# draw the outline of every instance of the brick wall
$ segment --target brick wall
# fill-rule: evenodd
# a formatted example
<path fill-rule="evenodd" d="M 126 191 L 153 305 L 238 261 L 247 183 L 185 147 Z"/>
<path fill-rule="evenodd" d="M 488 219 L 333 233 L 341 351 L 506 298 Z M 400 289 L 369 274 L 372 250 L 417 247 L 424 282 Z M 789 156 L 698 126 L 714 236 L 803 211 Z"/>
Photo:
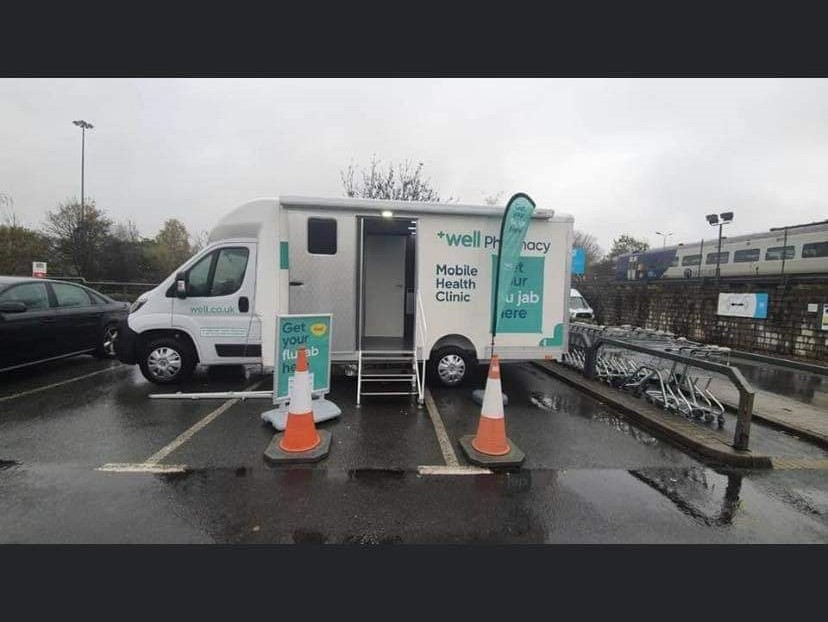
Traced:
<path fill-rule="evenodd" d="M 667 330 L 688 338 L 758 353 L 779 354 L 825 362 L 828 358 L 828 331 L 820 331 L 822 305 L 828 302 L 828 283 L 789 283 L 781 286 L 778 282 L 723 282 L 719 291 L 714 282 L 664 281 L 649 283 L 627 283 L 604 280 L 592 280 L 587 277 L 573 282 L 572 286 L 579 289 L 596 312 L 596 318 L 600 324 L 629 324 L 646 328 Z M 767 292 L 769 299 L 768 318 L 764 320 L 717 316 L 718 291 L 727 292 Z M 808 313 L 808 303 L 819 303 L 818 313 Z"/>

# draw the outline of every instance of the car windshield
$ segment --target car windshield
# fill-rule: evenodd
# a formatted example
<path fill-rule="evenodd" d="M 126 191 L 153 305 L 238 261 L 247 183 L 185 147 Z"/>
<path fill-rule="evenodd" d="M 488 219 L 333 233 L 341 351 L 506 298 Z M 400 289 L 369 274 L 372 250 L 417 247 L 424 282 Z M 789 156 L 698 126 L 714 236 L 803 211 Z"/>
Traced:
<path fill-rule="evenodd" d="M 570 308 L 587 308 L 588 306 L 583 298 L 579 296 L 570 296 Z"/>

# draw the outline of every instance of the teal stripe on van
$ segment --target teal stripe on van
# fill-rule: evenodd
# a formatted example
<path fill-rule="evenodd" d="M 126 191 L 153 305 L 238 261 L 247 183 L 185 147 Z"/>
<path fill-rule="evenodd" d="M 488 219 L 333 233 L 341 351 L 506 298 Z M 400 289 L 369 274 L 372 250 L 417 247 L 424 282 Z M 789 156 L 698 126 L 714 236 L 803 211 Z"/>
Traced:
<path fill-rule="evenodd" d="M 289 253 L 288 242 L 282 241 L 280 244 L 280 269 L 289 269 Z"/>

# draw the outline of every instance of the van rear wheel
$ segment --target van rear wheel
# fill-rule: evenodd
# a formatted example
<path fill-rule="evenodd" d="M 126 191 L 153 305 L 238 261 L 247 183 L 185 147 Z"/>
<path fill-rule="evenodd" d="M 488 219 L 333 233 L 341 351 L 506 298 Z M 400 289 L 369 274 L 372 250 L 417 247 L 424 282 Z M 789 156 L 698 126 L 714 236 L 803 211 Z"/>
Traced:
<path fill-rule="evenodd" d="M 150 341 L 144 348 L 139 364 L 142 373 L 147 380 L 157 384 L 175 384 L 183 381 L 191 376 L 196 364 L 196 358 L 192 346 L 183 339 L 172 337 L 163 337 Z"/>
<path fill-rule="evenodd" d="M 435 352 L 430 359 L 433 377 L 444 387 L 455 387 L 463 385 L 472 375 L 472 371 L 476 364 L 474 357 L 471 353 L 456 346 L 447 346 Z"/>

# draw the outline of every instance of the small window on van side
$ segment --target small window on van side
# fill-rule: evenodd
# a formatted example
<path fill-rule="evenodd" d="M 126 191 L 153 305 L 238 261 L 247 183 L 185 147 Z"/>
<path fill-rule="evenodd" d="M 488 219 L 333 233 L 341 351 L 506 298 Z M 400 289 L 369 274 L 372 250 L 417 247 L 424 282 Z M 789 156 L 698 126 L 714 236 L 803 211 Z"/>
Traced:
<path fill-rule="evenodd" d="M 307 235 L 307 252 L 311 254 L 334 255 L 337 253 L 337 220 L 328 218 L 308 218 Z"/>
<path fill-rule="evenodd" d="M 672 257 L 671 263 L 671 267 L 678 267 L 679 263 L 679 257 L 676 255 Z"/>
<path fill-rule="evenodd" d="M 823 242 L 819 242 L 804 244 L 802 248 L 802 258 L 813 258 L 828 257 L 828 240 Z"/>
<path fill-rule="evenodd" d="M 734 263 L 745 262 L 752 262 L 759 261 L 760 257 L 760 248 L 753 248 L 751 249 L 747 249 L 739 250 L 735 251 L 734 256 Z"/>
<path fill-rule="evenodd" d="M 689 255 L 682 258 L 682 266 L 696 266 L 700 264 L 701 260 L 701 254 L 695 255 Z"/>
<path fill-rule="evenodd" d="M 779 260 L 783 260 L 783 251 L 785 259 L 793 259 L 795 254 L 794 247 L 792 246 L 787 246 L 783 247 L 778 247 L 768 248 L 765 255 L 765 261 Z"/>

